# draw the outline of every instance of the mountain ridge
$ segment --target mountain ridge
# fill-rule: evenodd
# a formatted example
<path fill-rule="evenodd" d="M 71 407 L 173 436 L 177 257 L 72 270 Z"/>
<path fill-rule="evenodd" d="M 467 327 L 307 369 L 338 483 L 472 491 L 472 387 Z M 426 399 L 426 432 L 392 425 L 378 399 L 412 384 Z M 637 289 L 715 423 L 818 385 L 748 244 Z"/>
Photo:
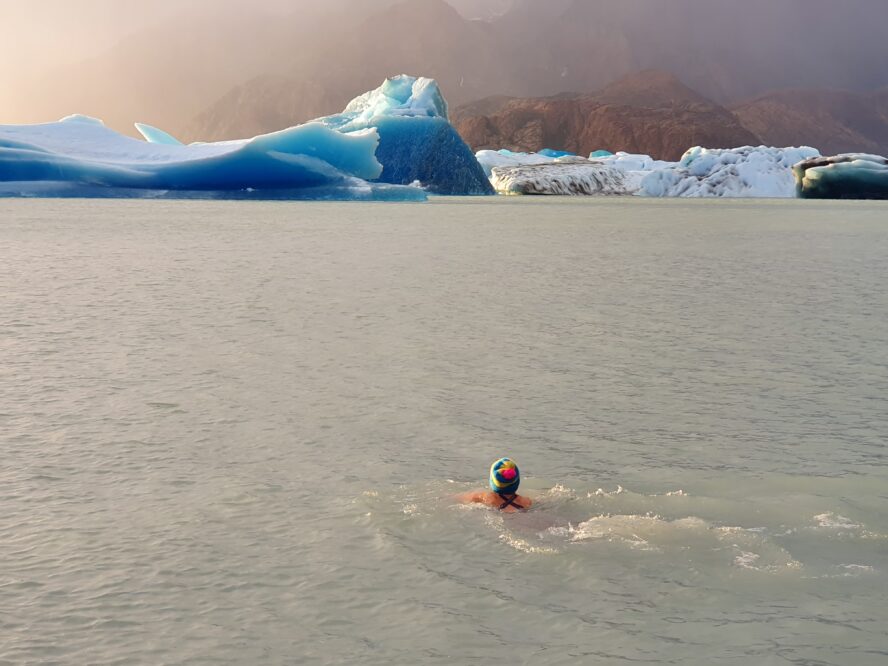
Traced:
<path fill-rule="evenodd" d="M 690 147 L 696 145 L 732 147 L 759 143 L 759 138 L 741 125 L 730 111 L 698 94 L 669 73 L 651 69 L 622 79 L 598 92 L 583 95 L 536 98 L 503 98 L 484 100 L 457 109 L 452 113 L 454 125 L 474 150 L 504 148 L 518 152 L 537 152 L 545 148 L 564 150 L 583 155 L 601 149 L 647 154 L 659 159 L 677 160 Z"/>
<path fill-rule="evenodd" d="M 771 145 L 792 145 L 807 144 L 817 148 L 824 154 L 856 152 L 888 154 L 888 90 L 865 94 L 842 90 L 788 89 L 769 93 L 730 107 L 741 123 Z"/>

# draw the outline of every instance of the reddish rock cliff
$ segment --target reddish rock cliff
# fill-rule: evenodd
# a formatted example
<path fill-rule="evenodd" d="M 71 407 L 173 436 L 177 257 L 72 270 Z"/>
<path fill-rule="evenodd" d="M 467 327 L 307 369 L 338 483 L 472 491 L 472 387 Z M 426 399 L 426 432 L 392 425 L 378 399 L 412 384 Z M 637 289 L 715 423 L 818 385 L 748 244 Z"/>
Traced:
<path fill-rule="evenodd" d="M 626 78 L 597 93 L 586 95 L 562 95 L 554 97 L 524 99 L 499 97 L 463 106 L 454 111 L 453 120 L 463 137 L 475 150 L 505 148 L 517 151 L 532 152 L 550 148 L 586 154 L 599 149 L 644 153 L 660 159 L 676 160 L 691 146 L 727 148 L 760 143 L 759 138 L 744 127 L 730 111 L 700 96 L 668 73 L 648 71 Z"/>

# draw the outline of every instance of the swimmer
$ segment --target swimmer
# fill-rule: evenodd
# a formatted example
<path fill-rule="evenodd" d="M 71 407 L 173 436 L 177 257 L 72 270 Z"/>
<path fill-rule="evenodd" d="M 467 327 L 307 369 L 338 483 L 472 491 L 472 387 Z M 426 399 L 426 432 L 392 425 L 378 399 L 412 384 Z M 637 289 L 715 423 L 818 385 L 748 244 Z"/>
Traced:
<path fill-rule="evenodd" d="M 482 490 L 470 492 L 457 496 L 458 501 L 467 504 L 477 503 L 508 513 L 527 510 L 532 506 L 532 502 L 529 498 L 518 495 L 517 491 L 520 484 L 520 473 L 516 464 L 510 458 L 502 458 L 493 463 L 490 469 L 489 485 L 491 490 Z"/>

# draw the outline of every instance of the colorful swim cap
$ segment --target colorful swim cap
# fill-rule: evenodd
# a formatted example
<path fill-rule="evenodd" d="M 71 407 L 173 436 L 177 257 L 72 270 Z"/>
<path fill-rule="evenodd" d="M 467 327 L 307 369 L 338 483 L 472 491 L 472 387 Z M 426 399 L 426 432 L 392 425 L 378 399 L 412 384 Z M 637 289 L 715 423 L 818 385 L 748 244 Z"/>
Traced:
<path fill-rule="evenodd" d="M 509 495 L 516 493 L 520 484 L 520 473 L 516 464 L 510 458 L 502 458 L 493 463 L 490 470 L 490 477 L 489 481 L 491 489 L 496 493 L 500 494 Z"/>

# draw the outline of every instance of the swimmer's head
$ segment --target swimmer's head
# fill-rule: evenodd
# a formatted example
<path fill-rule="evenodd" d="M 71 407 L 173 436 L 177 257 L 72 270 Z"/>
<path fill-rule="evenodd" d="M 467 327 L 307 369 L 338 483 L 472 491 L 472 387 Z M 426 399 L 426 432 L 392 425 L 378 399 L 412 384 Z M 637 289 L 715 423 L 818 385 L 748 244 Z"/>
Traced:
<path fill-rule="evenodd" d="M 499 494 L 511 495 L 516 493 L 520 484 L 520 473 L 516 464 L 510 458 L 502 458 L 493 463 L 490 470 L 490 476 L 489 481 L 492 491 Z"/>

